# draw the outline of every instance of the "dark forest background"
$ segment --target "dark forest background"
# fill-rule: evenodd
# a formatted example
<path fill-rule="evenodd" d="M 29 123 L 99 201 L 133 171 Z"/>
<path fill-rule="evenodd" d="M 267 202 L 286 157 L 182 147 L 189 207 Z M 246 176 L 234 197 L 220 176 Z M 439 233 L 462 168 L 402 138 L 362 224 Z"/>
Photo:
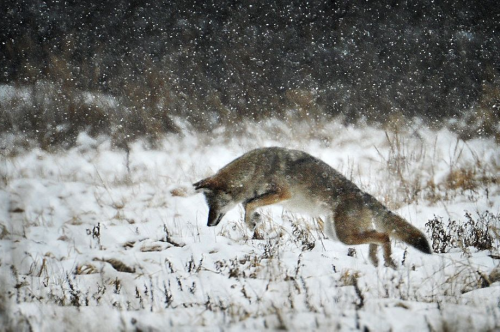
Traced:
<path fill-rule="evenodd" d="M 395 117 L 411 118 L 417 116 L 436 124 L 474 110 L 476 116 L 486 119 L 478 130 L 495 132 L 500 115 L 500 6 L 496 0 L 400 1 L 213 1 L 98 1 L 94 0 L 64 1 L 1 1 L 0 9 L 0 83 L 26 88 L 31 94 L 31 100 L 0 105 L 0 132 L 33 134 L 46 145 L 73 140 L 78 131 L 86 130 L 93 134 L 112 130 L 126 132 L 128 137 L 151 136 L 178 130 L 173 118 L 178 117 L 186 120 L 199 130 L 205 130 L 219 124 L 236 127 L 243 119 L 257 121 L 271 117 L 283 119 L 315 120 L 339 116 L 348 124 L 361 118 L 381 123 Z M 115 98 L 118 104 L 106 105 L 85 101 L 81 92 L 102 93 Z"/>

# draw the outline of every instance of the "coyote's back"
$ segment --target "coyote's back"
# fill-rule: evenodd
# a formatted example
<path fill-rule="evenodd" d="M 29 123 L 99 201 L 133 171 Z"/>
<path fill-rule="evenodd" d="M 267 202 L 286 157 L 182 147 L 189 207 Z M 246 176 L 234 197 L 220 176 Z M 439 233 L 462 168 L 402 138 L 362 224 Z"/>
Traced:
<path fill-rule="evenodd" d="M 391 257 L 390 236 L 403 241 L 426 253 L 431 253 L 430 247 L 423 233 L 400 217 L 394 214 L 369 194 L 362 192 L 355 184 L 324 162 L 302 151 L 273 147 L 252 150 L 231 162 L 213 175 L 194 184 L 195 189 L 203 191 L 209 206 L 208 226 L 218 225 L 226 212 L 241 202 L 245 209 L 245 223 L 254 231 L 258 219 L 254 213 L 257 208 L 273 204 L 280 204 L 289 210 L 304 212 L 314 217 L 326 217 L 325 231 L 329 235 L 348 245 L 362 244 L 366 243 L 370 244 L 370 259 L 376 266 L 378 262 L 376 254 L 377 245 L 383 246 L 386 265 L 395 267 Z"/>

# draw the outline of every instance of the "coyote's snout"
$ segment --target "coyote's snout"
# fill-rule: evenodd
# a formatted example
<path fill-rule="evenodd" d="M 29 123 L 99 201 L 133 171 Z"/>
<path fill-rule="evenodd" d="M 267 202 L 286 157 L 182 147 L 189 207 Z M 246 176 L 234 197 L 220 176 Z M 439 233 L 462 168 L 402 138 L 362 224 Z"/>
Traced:
<path fill-rule="evenodd" d="M 242 202 L 245 210 L 245 222 L 252 231 L 256 227 L 254 213 L 257 208 L 273 204 L 279 204 L 291 210 L 305 212 L 314 217 L 325 216 L 325 228 L 326 234 L 348 245 L 369 244 L 369 257 L 374 265 L 378 265 L 377 245 L 382 246 L 386 266 L 396 267 L 391 258 L 391 249 L 390 238 L 401 240 L 427 254 L 432 253 L 429 244 L 423 233 L 400 217 L 390 211 L 372 196 L 360 190 L 357 186 L 324 162 L 302 151 L 274 147 L 253 150 L 236 159 L 221 169 L 214 175 L 194 184 L 195 189 L 204 192 L 209 207 L 208 226 L 217 226 L 227 211 Z"/>

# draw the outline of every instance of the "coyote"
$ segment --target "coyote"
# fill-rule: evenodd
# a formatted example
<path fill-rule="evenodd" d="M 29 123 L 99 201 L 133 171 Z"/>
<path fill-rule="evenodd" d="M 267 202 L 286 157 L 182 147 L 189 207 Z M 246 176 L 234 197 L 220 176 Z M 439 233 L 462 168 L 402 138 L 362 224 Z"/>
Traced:
<path fill-rule="evenodd" d="M 382 246 L 385 265 L 394 268 L 396 266 L 391 257 L 391 248 L 390 237 L 400 240 L 427 254 L 431 254 L 429 243 L 421 231 L 390 211 L 372 196 L 360 190 L 355 184 L 324 162 L 304 152 L 276 147 L 254 149 L 231 162 L 212 176 L 193 184 L 195 192 L 203 192 L 209 207 L 208 226 L 216 226 L 227 212 L 239 203 L 243 204 L 245 211 L 244 221 L 251 230 L 255 229 L 258 216 L 255 210 L 260 207 L 275 204 L 279 204 L 291 211 L 303 212 L 313 217 L 324 217 L 326 221 L 325 226 L 326 235 L 348 245 L 369 244 L 369 259 L 376 266 L 378 265 L 377 246 Z"/>

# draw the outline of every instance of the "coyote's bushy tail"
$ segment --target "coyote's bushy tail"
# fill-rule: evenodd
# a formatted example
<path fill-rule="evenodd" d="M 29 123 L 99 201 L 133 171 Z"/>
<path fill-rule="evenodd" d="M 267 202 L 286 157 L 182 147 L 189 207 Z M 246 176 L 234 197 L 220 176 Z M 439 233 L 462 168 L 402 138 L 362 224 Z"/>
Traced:
<path fill-rule="evenodd" d="M 380 222 L 375 226 L 382 229 L 392 238 L 400 240 L 427 254 L 431 254 L 432 252 L 428 241 L 425 235 L 418 229 L 397 215 L 387 210 L 387 213 L 382 217 Z"/>
<path fill-rule="evenodd" d="M 426 254 L 432 254 L 432 250 L 426 237 L 421 231 L 406 221 L 406 220 L 390 211 L 387 208 L 370 196 L 368 204 L 374 212 L 374 217 L 373 219 L 377 230 L 381 231 L 389 235 L 389 237 L 402 241 L 408 244 Z"/>

